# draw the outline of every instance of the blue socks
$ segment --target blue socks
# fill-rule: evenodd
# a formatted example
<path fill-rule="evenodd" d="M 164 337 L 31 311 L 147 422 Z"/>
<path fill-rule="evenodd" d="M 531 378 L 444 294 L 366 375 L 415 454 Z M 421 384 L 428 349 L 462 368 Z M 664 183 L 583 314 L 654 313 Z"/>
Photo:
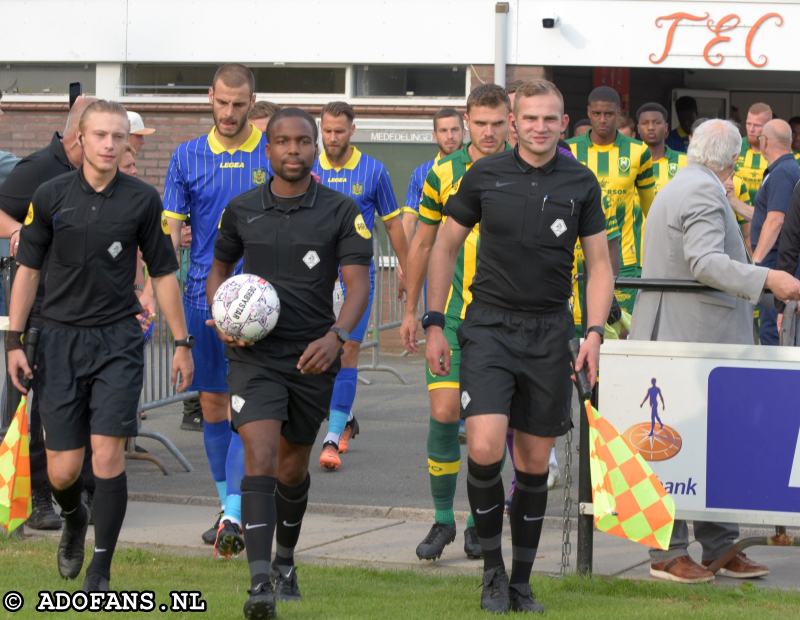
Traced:
<path fill-rule="evenodd" d="M 232 433 L 229 420 L 212 423 L 204 421 L 203 426 L 204 444 L 212 477 L 216 485 L 221 504 L 224 504 L 227 495 L 226 474 L 226 462 Z"/>
<path fill-rule="evenodd" d="M 358 372 L 357 368 L 341 368 L 336 377 L 331 400 L 329 416 L 328 431 L 324 441 L 332 441 L 338 445 L 339 438 L 343 431 L 348 420 L 356 394 Z"/>
<path fill-rule="evenodd" d="M 224 517 L 241 524 L 241 484 L 244 473 L 244 457 L 242 441 L 238 433 L 232 431 L 227 455 L 226 464 L 227 495 L 224 502 Z"/>

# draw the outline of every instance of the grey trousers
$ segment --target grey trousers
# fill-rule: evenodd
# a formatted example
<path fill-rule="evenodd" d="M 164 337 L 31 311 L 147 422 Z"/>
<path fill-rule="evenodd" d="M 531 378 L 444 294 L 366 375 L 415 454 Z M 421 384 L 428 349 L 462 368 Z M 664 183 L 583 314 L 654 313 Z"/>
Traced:
<path fill-rule="evenodd" d="M 739 528 L 737 524 L 697 521 L 693 521 L 695 539 L 702 544 L 702 561 L 713 561 L 725 553 L 734 543 L 739 535 Z M 651 562 L 658 563 L 671 560 L 688 554 L 689 535 L 687 521 L 676 519 L 670 542 L 669 550 L 649 549 Z"/>

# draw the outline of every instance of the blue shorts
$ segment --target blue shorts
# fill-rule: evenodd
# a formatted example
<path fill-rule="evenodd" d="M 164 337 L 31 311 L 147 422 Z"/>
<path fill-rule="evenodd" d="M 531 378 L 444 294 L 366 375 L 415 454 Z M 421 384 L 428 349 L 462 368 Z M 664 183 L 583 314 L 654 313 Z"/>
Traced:
<path fill-rule="evenodd" d="M 211 318 L 210 312 L 206 309 L 195 309 L 185 302 L 185 312 L 188 331 L 196 339 L 192 351 L 194 366 L 194 380 L 188 391 L 225 393 L 229 391 L 227 379 L 227 361 L 224 351 L 225 347 L 218 337 L 214 328 L 205 325 L 205 321 Z"/>
<path fill-rule="evenodd" d="M 363 315 L 354 329 L 350 333 L 350 340 L 361 343 L 364 339 L 369 323 L 374 295 L 374 270 L 371 266 L 370 271 L 370 289 L 368 303 Z M 340 274 L 339 278 L 341 283 L 343 293 L 346 299 L 346 288 Z"/>

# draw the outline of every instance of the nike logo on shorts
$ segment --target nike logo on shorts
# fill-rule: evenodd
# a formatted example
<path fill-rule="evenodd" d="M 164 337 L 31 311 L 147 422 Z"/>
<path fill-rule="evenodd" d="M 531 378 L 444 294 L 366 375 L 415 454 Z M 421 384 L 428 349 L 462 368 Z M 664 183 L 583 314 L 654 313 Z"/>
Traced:
<path fill-rule="evenodd" d="M 286 527 L 295 527 L 301 524 L 302 521 L 301 520 L 291 524 L 284 520 L 282 524 Z"/>
<path fill-rule="evenodd" d="M 499 504 L 495 504 L 494 506 L 485 510 L 478 509 L 477 508 L 475 512 L 480 515 L 484 515 L 489 513 L 499 506 Z"/>
<path fill-rule="evenodd" d="M 250 530 L 262 527 L 266 527 L 268 523 L 252 524 L 248 524 L 250 523 L 246 524 L 245 525 L 245 530 Z"/>

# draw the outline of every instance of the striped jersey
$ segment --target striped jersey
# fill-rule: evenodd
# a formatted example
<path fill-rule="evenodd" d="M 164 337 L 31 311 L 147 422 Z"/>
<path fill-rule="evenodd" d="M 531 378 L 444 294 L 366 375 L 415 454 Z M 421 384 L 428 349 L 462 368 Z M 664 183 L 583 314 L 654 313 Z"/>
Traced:
<path fill-rule="evenodd" d="M 666 146 L 664 155 L 662 158 L 653 161 L 652 166 L 654 182 L 654 196 L 673 178 L 677 171 L 685 166 L 687 162 L 687 157 L 686 153 L 673 150 Z M 645 210 L 645 216 L 648 214 Z"/>
<path fill-rule="evenodd" d="M 164 216 L 180 220 L 190 219 L 192 230 L 192 239 L 189 264 L 184 291 L 184 303 L 196 309 L 207 309 L 205 292 L 206 280 L 213 258 L 214 242 L 223 210 L 231 199 L 257 186 L 266 183 L 272 173 L 266 154 L 266 138 L 258 129 L 251 125 L 251 133 L 240 147 L 228 150 L 218 141 L 215 127 L 207 134 L 180 144 L 171 157 L 166 176 L 163 201 Z"/>
<path fill-rule="evenodd" d="M 446 217 L 446 203 L 458 190 L 462 177 L 472 165 L 467 143 L 460 149 L 443 158 L 433 166 L 426 176 L 420 201 L 418 217 L 421 222 L 431 225 L 439 225 Z M 471 287 L 477 267 L 477 252 L 479 241 L 479 224 L 477 224 L 468 235 L 457 257 L 451 286 L 448 295 L 445 308 L 445 316 L 460 321 L 464 319 L 467 306 L 472 300 Z"/>
<path fill-rule="evenodd" d="M 321 183 L 352 198 L 358 206 L 367 227 L 371 232 L 374 228 L 375 214 L 377 213 L 384 222 L 400 214 L 388 171 L 380 161 L 360 152 L 358 148 L 354 147 L 351 156 L 341 168 L 333 168 L 323 150 L 314 166 L 313 171 L 319 176 Z"/>
<path fill-rule="evenodd" d="M 609 238 L 613 238 L 614 227 L 618 227 L 621 234 L 621 267 L 641 267 L 640 249 L 644 214 L 649 208 L 654 195 L 654 185 L 651 156 L 650 152 L 644 143 L 617 133 L 614 142 L 608 145 L 595 145 L 591 140 L 591 131 L 567 141 L 576 158 L 594 172 L 602 189 L 602 197 L 607 223 Z"/>
<path fill-rule="evenodd" d="M 744 138 L 739 156 L 735 167 L 736 175 L 742 179 L 747 186 L 749 197 L 744 202 L 750 205 L 754 205 L 756 195 L 763 179 L 764 172 L 768 165 L 766 158 L 762 153 L 754 150 L 750 147 L 748 141 Z"/>
<path fill-rule="evenodd" d="M 437 153 L 436 157 L 421 164 L 412 171 L 409 181 L 403 212 L 414 213 L 418 213 L 424 183 L 428 173 L 434 165 L 442 159 L 441 153 Z"/>

